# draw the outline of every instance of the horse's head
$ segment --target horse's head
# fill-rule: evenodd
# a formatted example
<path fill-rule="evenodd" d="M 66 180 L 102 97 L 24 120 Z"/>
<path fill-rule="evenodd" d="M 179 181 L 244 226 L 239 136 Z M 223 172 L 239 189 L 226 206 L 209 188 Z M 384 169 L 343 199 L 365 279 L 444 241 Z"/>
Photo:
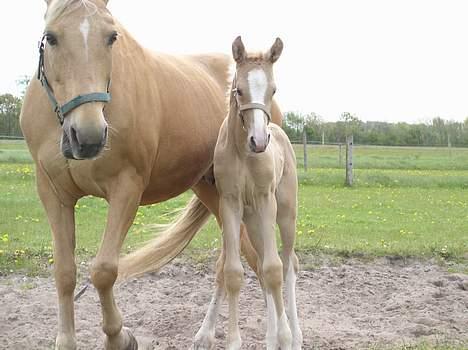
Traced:
<path fill-rule="evenodd" d="M 117 37 L 116 27 L 110 14 L 106 8 L 107 0 L 46 0 L 48 6 L 45 18 L 46 25 L 41 50 L 41 58 L 39 68 L 39 76 L 53 104 L 62 125 L 63 132 L 61 142 L 61 149 L 65 157 L 73 159 L 92 159 L 100 153 L 106 144 L 108 132 L 108 126 L 103 114 L 105 105 L 110 99 L 109 89 L 112 67 L 112 47 Z"/>
<path fill-rule="evenodd" d="M 283 47 L 281 39 L 277 38 L 273 45 L 266 53 L 254 54 L 247 53 L 240 37 L 237 37 L 232 45 L 232 49 L 233 57 L 236 62 L 236 75 L 233 88 L 239 112 L 244 128 L 247 132 L 247 143 L 248 147 L 252 152 L 259 153 L 265 151 L 270 139 L 268 124 L 271 119 L 271 108 L 273 99 L 276 89 L 273 73 L 273 64 L 277 61 L 281 54 Z"/>

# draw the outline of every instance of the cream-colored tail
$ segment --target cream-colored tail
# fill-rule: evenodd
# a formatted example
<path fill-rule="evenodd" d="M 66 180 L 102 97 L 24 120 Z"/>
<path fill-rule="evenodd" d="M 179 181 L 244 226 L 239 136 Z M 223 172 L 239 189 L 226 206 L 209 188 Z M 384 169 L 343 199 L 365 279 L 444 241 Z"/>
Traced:
<path fill-rule="evenodd" d="M 120 281 L 149 272 L 158 270 L 173 259 L 187 246 L 198 231 L 202 228 L 209 218 L 211 213 L 195 195 L 190 201 L 179 217 L 173 223 L 166 225 L 161 225 L 159 230 L 160 235 L 141 248 L 121 258 L 119 262 L 118 277 Z"/>

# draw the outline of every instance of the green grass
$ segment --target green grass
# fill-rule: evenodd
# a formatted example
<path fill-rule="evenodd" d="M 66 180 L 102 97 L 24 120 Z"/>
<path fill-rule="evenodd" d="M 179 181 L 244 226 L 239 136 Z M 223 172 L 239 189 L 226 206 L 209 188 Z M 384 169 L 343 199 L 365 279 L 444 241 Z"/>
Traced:
<path fill-rule="evenodd" d="M 300 169 L 299 210 L 297 230 L 297 249 L 304 253 L 329 254 L 343 256 L 409 256 L 461 262 L 465 267 L 468 256 L 468 171 L 463 163 L 454 168 L 451 158 L 441 156 L 447 149 L 434 149 L 430 153 L 425 149 L 366 147 L 367 157 L 380 158 L 368 169 L 358 167 L 355 173 L 355 187 L 349 188 L 343 187 L 344 171 L 335 167 L 326 167 L 326 155 L 329 150 L 325 147 L 310 155 L 311 162 L 324 163 L 306 173 Z M 53 262 L 51 237 L 46 217 L 35 190 L 34 169 L 23 142 L 0 142 L 0 265 L 0 274 L 23 269 L 28 273 L 36 274 L 47 269 Z M 101 199 L 86 197 L 79 201 L 76 210 L 78 260 L 87 260 L 96 253 L 104 229 L 107 203 Z M 173 218 L 172 211 L 183 207 L 192 194 L 186 193 L 170 201 L 140 208 L 135 221 L 124 244 L 124 250 L 128 252 L 152 236 L 148 224 L 170 222 Z M 209 255 L 220 246 L 220 232 L 213 219 L 190 245 L 188 252 L 199 259 Z M 411 158 L 412 151 L 425 153 L 414 166 L 401 169 L 386 169 L 383 159 L 395 157 Z M 463 149 L 453 149 L 452 157 L 468 164 L 464 159 L 468 151 Z M 436 169 L 426 169 L 432 164 Z"/>
<path fill-rule="evenodd" d="M 468 148 L 418 147 L 392 147 L 370 146 L 355 146 L 353 152 L 353 161 L 355 169 L 387 169 L 422 170 L 468 170 Z M 340 157 L 339 146 L 319 145 L 308 145 L 307 149 L 308 159 L 308 166 L 312 168 L 343 168 L 345 163 L 346 151 L 344 145 L 342 148 L 341 167 L 340 164 Z M 298 167 L 302 168 L 304 159 L 303 154 L 303 145 L 294 144 L 294 148 L 296 152 Z"/>

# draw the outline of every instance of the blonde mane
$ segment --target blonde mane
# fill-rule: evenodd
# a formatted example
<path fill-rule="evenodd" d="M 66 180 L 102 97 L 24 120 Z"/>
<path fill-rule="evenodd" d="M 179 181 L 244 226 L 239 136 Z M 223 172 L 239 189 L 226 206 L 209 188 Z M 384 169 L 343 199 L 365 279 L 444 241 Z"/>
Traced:
<path fill-rule="evenodd" d="M 94 14 L 97 10 L 97 6 L 93 1 L 89 0 L 52 0 L 47 10 L 45 17 L 46 26 L 47 25 L 56 20 L 66 12 L 75 10 L 82 6 L 86 8 L 90 14 L 90 15 Z"/>

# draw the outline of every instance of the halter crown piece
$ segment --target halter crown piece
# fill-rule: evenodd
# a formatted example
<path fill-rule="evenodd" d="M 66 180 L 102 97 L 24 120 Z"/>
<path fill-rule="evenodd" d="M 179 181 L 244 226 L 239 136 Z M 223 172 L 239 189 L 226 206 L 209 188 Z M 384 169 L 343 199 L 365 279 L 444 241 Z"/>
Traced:
<path fill-rule="evenodd" d="M 79 95 L 62 105 L 60 105 L 55 97 L 54 92 L 48 81 L 45 73 L 44 62 L 45 39 L 47 35 L 44 35 L 39 43 L 39 61 L 37 78 L 45 89 L 49 99 L 61 125 L 63 125 L 66 115 L 74 109 L 80 106 L 80 105 L 92 102 L 101 102 L 108 103 L 111 99 L 111 95 L 109 91 L 110 85 L 110 80 L 107 85 L 107 93 L 99 92 Z"/>

